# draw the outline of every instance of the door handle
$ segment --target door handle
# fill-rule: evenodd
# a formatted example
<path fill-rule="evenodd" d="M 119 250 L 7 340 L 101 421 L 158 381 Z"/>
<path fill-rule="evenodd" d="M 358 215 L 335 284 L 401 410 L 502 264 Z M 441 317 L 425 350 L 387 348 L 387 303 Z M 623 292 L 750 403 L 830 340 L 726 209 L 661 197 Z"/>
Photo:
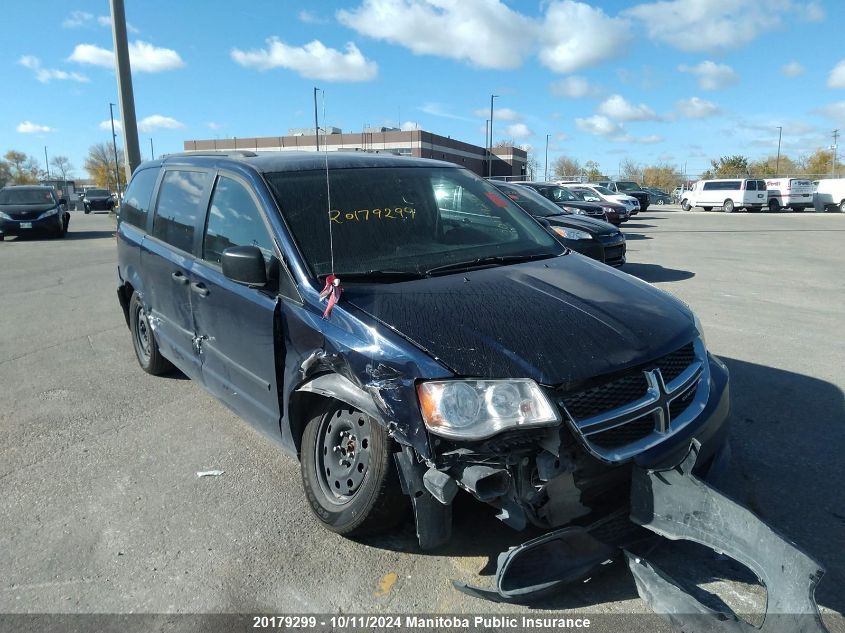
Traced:
<path fill-rule="evenodd" d="M 192 291 L 198 294 L 203 297 L 208 296 L 209 292 L 205 285 L 201 281 L 196 283 L 192 283 L 191 286 Z"/>
<path fill-rule="evenodd" d="M 176 271 L 171 274 L 171 276 L 174 281 L 183 285 L 187 284 L 190 280 L 180 271 Z"/>

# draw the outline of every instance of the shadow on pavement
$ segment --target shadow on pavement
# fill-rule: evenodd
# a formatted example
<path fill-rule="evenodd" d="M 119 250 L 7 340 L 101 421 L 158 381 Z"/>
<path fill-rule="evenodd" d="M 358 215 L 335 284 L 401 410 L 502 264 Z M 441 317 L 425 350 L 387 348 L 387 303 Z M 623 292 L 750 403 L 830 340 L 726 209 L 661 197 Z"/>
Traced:
<path fill-rule="evenodd" d="M 620 270 L 651 283 L 656 282 L 671 282 L 689 279 L 696 275 L 694 272 L 670 268 L 666 268 L 657 264 L 633 263 L 627 263 Z"/>
<path fill-rule="evenodd" d="M 65 239 L 70 240 L 98 239 L 107 238 L 113 238 L 115 235 L 115 230 L 94 230 L 76 231 L 69 229 Z"/>

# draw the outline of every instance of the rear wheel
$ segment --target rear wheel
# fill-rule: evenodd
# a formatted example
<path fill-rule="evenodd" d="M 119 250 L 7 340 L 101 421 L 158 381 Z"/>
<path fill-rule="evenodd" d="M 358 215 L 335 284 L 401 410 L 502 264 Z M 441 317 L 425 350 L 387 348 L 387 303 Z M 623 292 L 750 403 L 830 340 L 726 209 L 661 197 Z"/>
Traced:
<path fill-rule="evenodd" d="M 845 200 L 842 200 L 839 205 L 839 211 L 843 213 L 845 213 Z"/>
<path fill-rule="evenodd" d="M 401 490 L 392 452 L 392 442 L 385 429 L 370 417 L 346 404 L 335 401 L 328 401 L 317 410 L 305 428 L 302 439 L 301 460 L 301 473 L 304 489 L 313 513 L 330 531 L 349 536 L 364 536 L 386 531 L 396 526 L 406 512 L 409 506 Z"/>
<path fill-rule="evenodd" d="M 160 354 L 153 330 L 150 326 L 147 314 L 137 294 L 133 292 L 130 302 L 130 329 L 137 359 L 142 369 L 149 374 L 158 375 L 171 371 L 173 367 L 171 363 Z"/>
<path fill-rule="evenodd" d="M 658 199 L 657 202 L 658 205 L 661 206 L 665 204 L 665 201 L 662 199 Z"/>
<path fill-rule="evenodd" d="M 690 211 L 692 207 L 689 202 L 689 201 L 685 199 L 681 202 L 681 206 L 684 211 Z"/>
<path fill-rule="evenodd" d="M 730 199 L 728 199 L 724 201 L 723 205 L 723 209 L 725 213 L 732 213 L 735 209 L 734 202 Z"/>
<path fill-rule="evenodd" d="M 768 205 L 769 211 L 775 213 L 780 211 L 780 205 L 777 199 L 773 199 L 769 200 Z"/>

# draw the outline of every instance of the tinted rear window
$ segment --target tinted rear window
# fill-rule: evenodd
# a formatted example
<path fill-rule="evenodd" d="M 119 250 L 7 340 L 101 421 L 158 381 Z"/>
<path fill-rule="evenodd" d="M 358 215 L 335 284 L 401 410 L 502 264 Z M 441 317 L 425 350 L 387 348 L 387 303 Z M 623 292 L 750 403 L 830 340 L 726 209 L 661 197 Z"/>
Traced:
<path fill-rule="evenodd" d="M 23 189 L 11 188 L 0 191 L 0 204 L 10 204 L 30 205 L 56 203 L 51 189 Z"/>
<path fill-rule="evenodd" d="M 703 188 L 705 190 L 739 190 L 741 187 L 741 181 L 738 180 L 734 181 L 715 181 L 705 182 Z"/>
<path fill-rule="evenodd" d="M 630 191 L 641 191 L 641 187 L 634 182 L 621 181 L 616 183 L 617 189 L 619 191 L 627 192 Z"/>
<path fill-rule="evenodd" d="M 147 215 L 151 204 L 152 193 L 159 171 L 158 169 L 146 169 L 136 173 L 124 195 L 124 201 L 120 209 L 120 219 L 140 228 L 145 228 Z"/>
<path fill-rule="evenodd" d="M 199 213 L 199 204 L 202 199 L 207 178 L 206 173 L 183 170 L 170 170 L 165 173 L 160 187 L 156 212 L 153 227 L 153 235 L 177 248 L 188 252 L 192 251 L 196 220 Z"/>

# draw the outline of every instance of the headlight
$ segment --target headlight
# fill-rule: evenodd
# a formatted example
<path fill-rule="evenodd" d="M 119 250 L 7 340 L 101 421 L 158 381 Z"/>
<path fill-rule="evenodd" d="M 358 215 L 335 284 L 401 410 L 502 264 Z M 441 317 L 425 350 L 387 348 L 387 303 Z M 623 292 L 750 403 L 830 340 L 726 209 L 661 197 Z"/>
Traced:
<path fill-rule="evenodd" d="M 602 210 L 606 213 L 615 213 L 615 209 L 613 207 L 609 206 L 601 206 Z"/>
<path fill-rule="evenodd" d="M 42 219 L 48 217 L 58 214 L 59 210 L 57 206 L 56 208 L 50 209 L 42 213 L 38 218 L 38 219 Z"/>
<path fill-rule="evenodd" d="M 564 209 L 572 213 L 580 215 L 588 215 L 586 211 L 580 208 L 570 207 L 564 207 Z"/>
<path fill-rule="evenodd" d="M 508 380 L 457 380 L 424 382 L 416 386 L 423 419 L 428 430 L 439 436 L 458 439 L 484 439 L 508 428 L 548 426 L 557 424 L 561 421 L 556 410 L 536 383 L 529 379 Z"/>
<path fill-rule="evenodd" d="M 706 348 L 706 342 L 704 330 L 700 320 L 697 315 L 698 314 L 693 313 L 695 327 L 698 332 L 703 344 L 704 344 Z"/>
<path fill-rule="evenodd" d="M 574 240 L 586 240 L 591 239 L 592 236 L 587 232 L 570 228 L 555 226 L 551 228 L 556 234 L 564 238 Z"/>

